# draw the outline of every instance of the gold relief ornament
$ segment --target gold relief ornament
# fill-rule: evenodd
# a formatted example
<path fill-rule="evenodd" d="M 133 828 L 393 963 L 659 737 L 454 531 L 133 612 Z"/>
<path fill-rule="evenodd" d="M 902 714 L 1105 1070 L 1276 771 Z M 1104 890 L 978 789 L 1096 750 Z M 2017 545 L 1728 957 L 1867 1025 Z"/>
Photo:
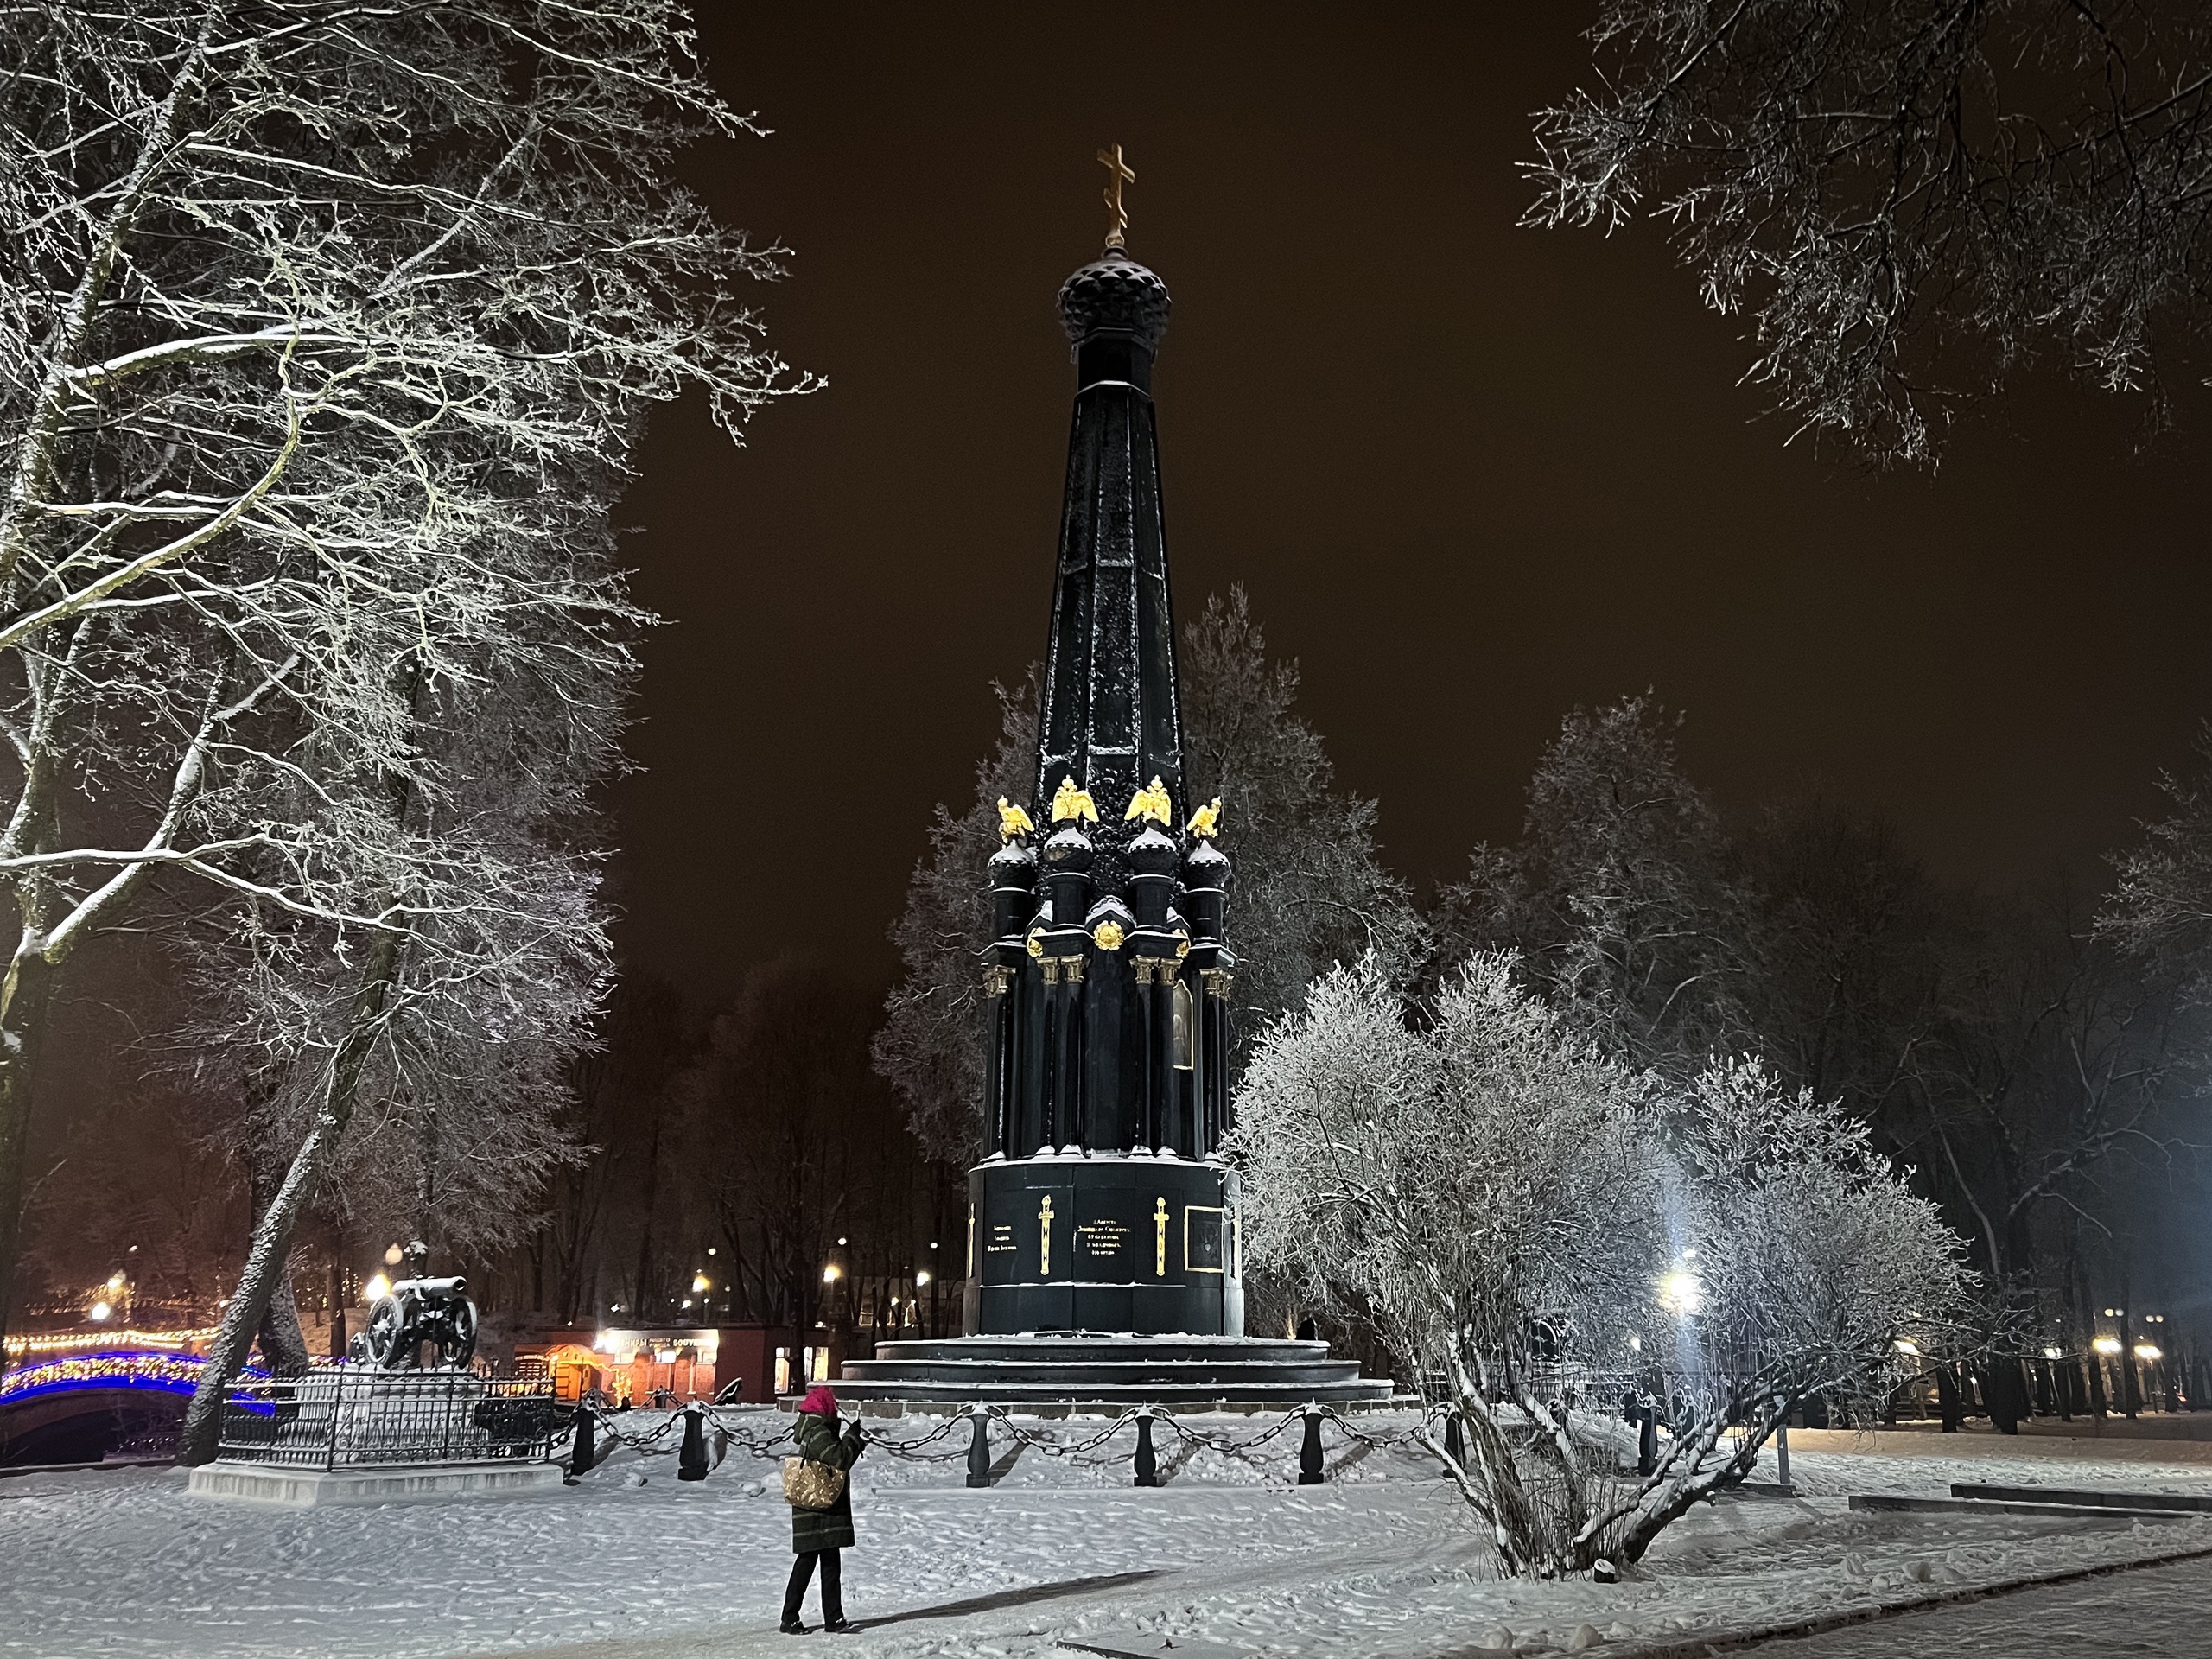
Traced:
<path fill-rule="evenodd" d="M 1003 843 L 1017 836 L 1029 833 L 1034 829 L 1033 823 L 1022 807 L 1010 804 L 1007 797 L 1000 796 L 995 804 L 999 814 L 999 831 Z"/>
<path fill-rule="evenodd" d="M 1043 1199 L 1039 1214 L 1040 1236 L 1040 1277 L 1050 1278 L 1051 1224 L 1054 1211 L 1051 1195 L 1047 1193 Z"/>
<path fill-rule="evenodd" d="M 1157 1198 L 1154 1215 L 1155 1229 L 1155 1275 L 1164 1277 L 1166 1266 L 1167 1230 L 1169 1217 L 1166 1201 L 1163 1196 Z"/>
<path fill-rule="evenodd" d="M 1110 951 L 1119 950 L 1125 938 L 1125 932 L 1119 925 L 1109 918 L 1100 922 L 1092 935 L 1093 942 L 1099 949 Z"/>
<path fill-rule="evenodd" d="M 1071 775 L 1065 776 L 1051 803 L 1051 820 L 1055 823 L 1071 820 L 1096 823 L 1099 822 L 1099 816 L 1092 798 L 1087 791 L 1077 787 Z"/>
<path fill-rule="evenodd" d="M 1044 943 L 1042 930 L 1039 929 L 1030 932 L 1026 938 L 1026 950 L 1033 958 L 1040 958 L 1043 953 Z"/>
<path fill-rule="evenodd" d="M 1147 787 L 1140 790 L 1133 796 L 1124 818 L 1124 823 L 1141 819 L 1172 827 L 1173 809 L 1172 799 L 1160 777 L 1156 775 Z"/>
<path fill-rule="evenodd" d="M 1223 798 L 1217 796 L 1211 802 L 1198 810 L 1186 826 L 1188 833 L 1194 837 L 1210 839 L 1217 835 L 1223 808 Z"/>

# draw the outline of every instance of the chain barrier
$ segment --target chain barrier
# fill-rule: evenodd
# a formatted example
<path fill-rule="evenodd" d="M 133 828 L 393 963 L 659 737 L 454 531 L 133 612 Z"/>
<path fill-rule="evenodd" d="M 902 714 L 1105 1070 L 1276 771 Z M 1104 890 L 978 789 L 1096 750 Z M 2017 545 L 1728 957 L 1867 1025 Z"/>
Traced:
<path fill-rule="evenodd" d="M 1430 1404 L 1419 1421 L 1404 1429 L 1378 1433 L 1357 1427 L 1336 1405 L 1314 1403 L 1290 1408 L 1259 1433 L 1240 1439 L 1204 1431 L 1166 1408 L 1141 1407 L 1126 1409 L 1089 1437 L 1065 1444 L 1048 1430 L 1025 1429 L 1007 1406 L 979 1404 L 982 1419 L 996 1424 L 1016 1446 L 1039 1452 L 1076 1466 L 1102 1467 L 1129 1461 L 1127 1452 L 1095 1456 L 1124 1430 L 1147 1418 L 1172 1433 L 1191 1453 L 1202 1449 L 1245 1460 L 1309 1416 L 1333 1427 L 1339 1439 L 1376 1450 L 1413 1446 L 1433 1450 L 1438 1421 L 1449 1416 L 1448 1405 Z M 639 1433 L 625 1433 L 616 1418 L 595 1405 L 585 1407 L 602 1433 L 642 1456 L 670 1455 L 677 1450 L 687 1409 L 696 1409 L 733 1450 L 741 1449 L 752 1459 L 772 1461 L 798 1450 L 794 1427 L 785 1427 L 764 1437 L 747 1421 L 737 1420 L 733 1403 L 719 1398 L 671 1413 L 658 1427 Z M 862 1428 L 866 1445 L 904 1461 L 927 1465 L 974 1459 L 974 1446 L 962 1444 L 938 1452 L 926 1451 L 962 1430 L 974 1431 L 980 1412 L 972 1408 L 944 1418 L 927 1433 L 896 1438 Z"/>
<path fill-rule="evenodd" d="M 764 1440 L 758 1437 L 747 1425 L 728 1421 L 719 1402 L 702 1407 L 703 1414 L 733 1446 L 741 1446 L 751 1457 L 769 1461 L 797 1452 L 795 1427 L 782 1427 Z"/>

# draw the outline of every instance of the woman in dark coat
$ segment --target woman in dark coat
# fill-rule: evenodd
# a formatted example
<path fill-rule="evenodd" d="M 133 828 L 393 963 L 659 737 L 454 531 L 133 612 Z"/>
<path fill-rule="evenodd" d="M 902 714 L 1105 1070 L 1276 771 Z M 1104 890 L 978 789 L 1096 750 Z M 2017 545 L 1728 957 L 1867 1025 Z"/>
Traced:
<path fill-rule="evenodd" d="M 801 1603 L 818 1561 L 821 1569 L 823 1630 L 836 1632 L 850 1630 L 842 1606 L 840 1551 L 855 1544 L 849 1478 L 833 1505 L 824 1510 L 791 1507 L 795 1561 L 782 1610 L 781 1630 L 785 1633 L 802 1633 L 806 1630 L 800 1619 Z M 829 1388 L 817 1385 L 810 1389 L 799 1407 L 795 1432 L 799 1456 L 848 1472 L 865 1446 L 858 1419 L 840 1434 L 836 1397 Z"/>

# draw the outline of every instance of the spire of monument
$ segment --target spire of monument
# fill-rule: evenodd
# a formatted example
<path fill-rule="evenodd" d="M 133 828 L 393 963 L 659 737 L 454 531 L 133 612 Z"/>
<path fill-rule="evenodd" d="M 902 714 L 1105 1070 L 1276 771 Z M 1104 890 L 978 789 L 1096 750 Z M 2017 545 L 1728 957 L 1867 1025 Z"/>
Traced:
<path fill-rule="evenodd" d="M 1169 291 L 1157 274 L 1128 258 L 1119 245 L 1128 220 L 1120 203 L 1121 182 L 1135 175 L 1121 160 L 1116 145 L 1108 203 L 1115 215 L 1112 239 L 1099 259 L 1074 271 L 1060 289 L 1058 303 L 1077 372 L 1039 743 L 1035 805 L 1041 810 L 1066 776 L 1090 792 L 1109 824 L 1118 825 L 1132 797 L 1156 776 L 1183 810 L 1182 734 L 1151 378 L 1153 359 L 1169 320 Z"/>

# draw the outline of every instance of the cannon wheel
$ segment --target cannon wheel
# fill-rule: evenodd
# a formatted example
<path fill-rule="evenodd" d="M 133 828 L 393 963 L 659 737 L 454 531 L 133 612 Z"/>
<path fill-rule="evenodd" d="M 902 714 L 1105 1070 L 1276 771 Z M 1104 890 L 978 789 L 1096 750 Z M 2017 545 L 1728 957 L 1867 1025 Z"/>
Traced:
<path fill-rule="evenodd" d="M 404 1357 L 401 1344 L 409 1325 L 405 1311 L 397 1297 L 387 1294 L 375 1304 L 370 1315 L 366 1334 L 367 1357 L 382 1370 L 398 1370 Z"/>
<path fill-rule="evenodd" d="M 471 1363 L 477 1344 L 478 1322 L 476 1311 L 470 1298 L 462 1296 L 454 1299 L 448 1310 L 451 1338 L 441 1342 L 442 1357 L 446 1363 L 455 1369 L 466 1369 Z"/>

